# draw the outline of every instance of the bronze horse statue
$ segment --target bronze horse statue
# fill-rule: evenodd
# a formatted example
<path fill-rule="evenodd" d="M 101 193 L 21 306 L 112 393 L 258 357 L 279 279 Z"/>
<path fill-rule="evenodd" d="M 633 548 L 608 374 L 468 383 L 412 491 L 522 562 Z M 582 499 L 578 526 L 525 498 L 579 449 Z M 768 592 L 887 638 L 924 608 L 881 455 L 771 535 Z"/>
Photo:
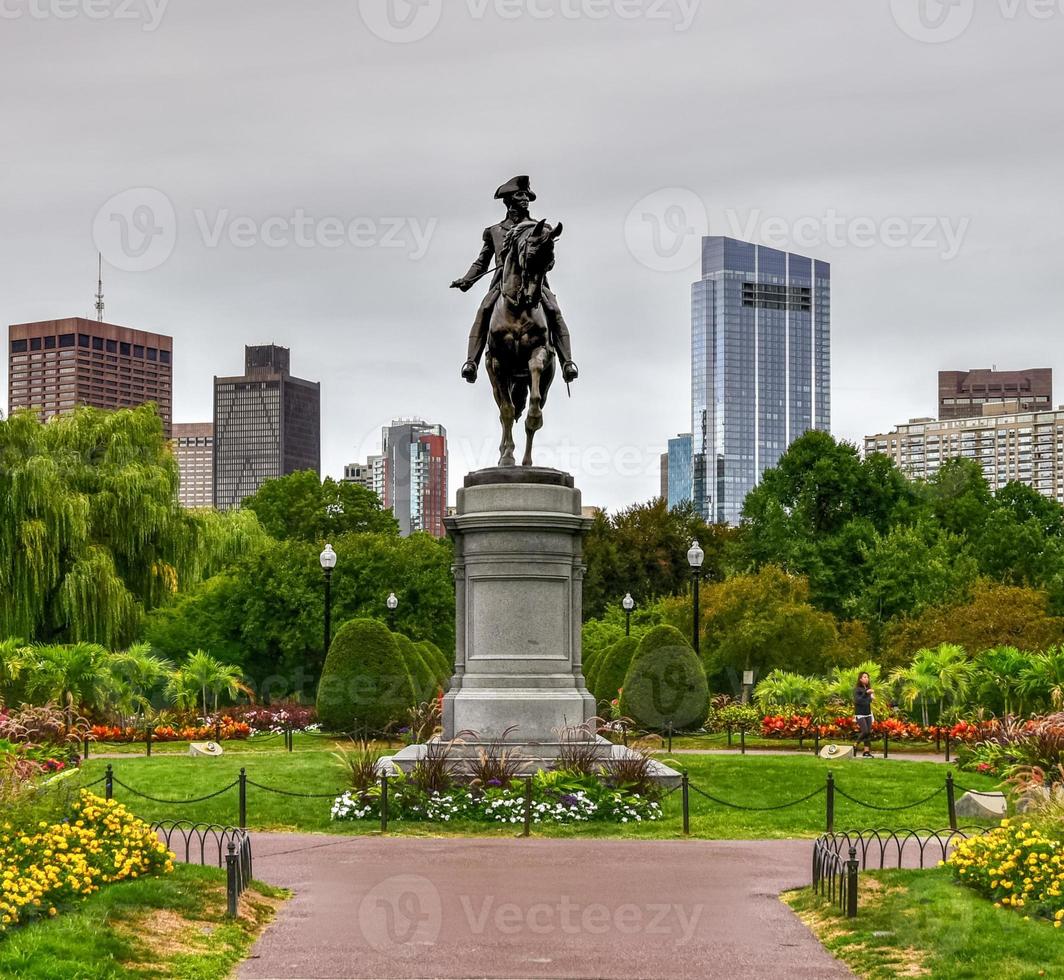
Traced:
<path fill-rule="evenodd" d="M 530 220 L 514 226 L 508 233 L 502 249 L 504 257 L 499 295 L 490 319 L 486 357 L 486 367 L 500 413 L 502 436 L 499 465 L 504 467 L 515 466 L 514 425 L 527 410 L 525 418 L 526 443 L 522 466 L 531 466 L 534 435 L 543 425 L 543 410 L 555 373 L 555 355 L 549 342 L 549 329 L 542 303 L 546 275 L 554 265 L 554 245 L 562 233 L 563 225 L 551 226 L 544 220 L 534 222 Z"/>

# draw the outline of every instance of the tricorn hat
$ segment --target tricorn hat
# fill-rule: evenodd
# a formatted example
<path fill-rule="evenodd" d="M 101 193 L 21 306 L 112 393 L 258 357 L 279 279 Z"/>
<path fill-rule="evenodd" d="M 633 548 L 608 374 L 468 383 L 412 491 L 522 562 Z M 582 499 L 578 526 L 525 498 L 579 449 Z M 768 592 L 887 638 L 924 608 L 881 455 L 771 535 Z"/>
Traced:
<path fill-rule="evenodd" d="M 495 193 L 495 200 L 505 199 L 504 198 L 519 191 L 523 191 L 527 193 L 530 201 L 536 201 L 536 196 L 530 187 L 530 178 L 526 175 L 521 175 L 513 178 L 499 187 Z"/>

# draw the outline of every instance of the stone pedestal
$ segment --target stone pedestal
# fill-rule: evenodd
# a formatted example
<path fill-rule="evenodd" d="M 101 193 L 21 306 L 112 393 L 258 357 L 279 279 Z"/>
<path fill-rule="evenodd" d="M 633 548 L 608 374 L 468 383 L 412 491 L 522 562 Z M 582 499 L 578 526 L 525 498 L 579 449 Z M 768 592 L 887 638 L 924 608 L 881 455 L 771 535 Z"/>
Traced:
<path fill-rule="evenodd" d="M 557 743 L 565 730 L 594 718 L 597 706 L 584 681 L 581 660 L 583 537 L 591 522 L 582 516 L 581 496 L 570 475 L 554 470 L 522 467 L 481 471 L 471 474 L 458 494 L 456 515 L 446 523 L 455 545 L 456 617 L 456 670 L 443 707 L 443 738 L 482 741 L 501 739 L 516 743 Z"/>

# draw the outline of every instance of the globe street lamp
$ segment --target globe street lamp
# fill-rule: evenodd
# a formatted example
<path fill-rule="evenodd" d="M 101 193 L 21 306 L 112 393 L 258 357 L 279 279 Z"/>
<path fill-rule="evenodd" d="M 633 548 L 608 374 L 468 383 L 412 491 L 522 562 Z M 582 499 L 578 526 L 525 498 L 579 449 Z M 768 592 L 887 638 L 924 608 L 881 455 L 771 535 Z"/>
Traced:
<path fill-rule="evenodd" d="M 630 593 L 627 593 L 621 603 L 625 613 L 626 627 L 626 636 L 630 636 L 630 628 L 631 614 L 635 607 L 635 602 Z"/>
<path fill-rule="evenodd" d="M 388 597 L 386 602 L 389 613 L 389 627 L 393 632 L 395 629 L 395 614 L 399 604 L 399 600 L 393 591 Z"/>
<path fill-rule="evenodd" d="M 337 562 L 337 555 L 330 544 L 326 544 L 319 557 L 320 564 L 324 574 L 325 584 L 324 629 L 324 650 L 327 657 L 331 641 L 331 576 Z"/>
<path fill-rule="evenodd" d="M 693 603 L 693 645 L 696 654 L 700 655 L 700 610 L 699 612 L 701 571 L 705 557 L 705 553 L 696 540 L 688 553 L 688 561 L 692 571 Z"/>

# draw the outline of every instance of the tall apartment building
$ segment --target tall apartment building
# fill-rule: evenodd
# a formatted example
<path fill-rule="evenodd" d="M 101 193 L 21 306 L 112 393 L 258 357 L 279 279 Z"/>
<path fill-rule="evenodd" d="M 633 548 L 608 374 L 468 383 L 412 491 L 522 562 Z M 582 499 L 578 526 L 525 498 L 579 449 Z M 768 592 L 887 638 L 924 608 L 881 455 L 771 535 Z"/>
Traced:
<path fill-rule="evenodd" d="M 1020 411 L 1018 402 L 983 406 L 982 416 L 962 419 L 914 419 L 889 433 L 867 436 L 864 441 L 865 454 L 880 453 L 889 456 L 910 479 L 931 478 L 945 462 L 955 458 L 973 459 L 980 464 L 992 491 L 996 492 L 1007 483 L 1015 481 L 1027 484 L 1045 496 L 1064 504 L 1064 409 L 1035 412 Z"/>
<path fill-rule="evenodd" d="M 180 480 L 178 499 L 181 505 L 190 509 L 209 508 L 213 506 L 213 476 L 214 428 L 212 423 L 174 423 L 173 428 L 173 450 L 179 468 Z"/>
<path fill-rule="evenodd" d="M 38 411 L 43 421 L 82 404 L 109 410 L 155 403 L 169 437 L 172 417 L 172 337 L 97 321 L 79 317 L 9 325 L 9 409 L 29 408 Z"/>
<path fill-rule="evenodd" d="M 382 455 L 369 457 L 366 463 L 349 464 L 345 469 L 345 480 L 358 483 L 375 491 L 384 507 L 391 509 L 399 524 L 403 537 L 420 531 L 438 537 L 446 536 L 444 519 L 447 515 L 448 481 L 448 456 L 446 428 L 417 419 L 398 419 L 382 430 Z"/>
<path fill-rule="evenodd" d="M 701 279 L 692 286 L 692 499 L 707 521 L 738 523 L 744 499 L 768 468 L 775 466 L 790 444 L 810 429 L 830 431 L 830 329 L 831 283 L 830 264 L 799 255 L 724 237 L 703 238 Z"/>
<path fill-rule="evenodd" d="M 290 350 L 273 345 L 245 347 L 245 373 L 237 377 L 214 377 L 214 506 L 221 511 L 237 508 L 246 497 L 256 492 L 266 480 L 301 471 L 312 470 L 320 475 L 320 384 L 293 377 L 290 373 Z"/>
<path fill-rule="evenodd" d="M 965 371 L 943 371 L 938 374 L 939 404 L 939 420 L 982 416 L 984 405 L 1000 405 L 1017 402 L 1020 412 L 1038 412 L 1050 409 L 1053 402 L 1052 369 L 1040 368 L 1017 371 L 999 371 L 995 369 L 985 369 Z"/>
<path fill-rule="evenodd" d="M 666 501 L 670 510 L 691 501 L 693 497 L 692 461 L 693 457 L 693 435 L 688 432 L 668 441 L 667 465 L 668 469 Z"/>

